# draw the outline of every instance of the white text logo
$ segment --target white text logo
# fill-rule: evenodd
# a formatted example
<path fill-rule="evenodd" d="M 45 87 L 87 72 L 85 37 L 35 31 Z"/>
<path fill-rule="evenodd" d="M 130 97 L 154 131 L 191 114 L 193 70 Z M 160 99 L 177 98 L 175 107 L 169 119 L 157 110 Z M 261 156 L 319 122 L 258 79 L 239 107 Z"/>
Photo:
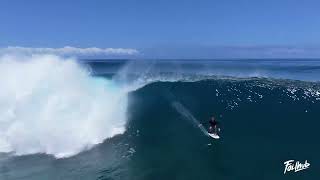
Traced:
<path fill-rule="evenodd" d="M 310 163 L 307 162 L 307 160 L 305 160 L 304 164 L 303 164 L 298 161 L 294 162 L 294 160 L 289 160 L 284 162 L 285 167 L 284 174 L 287 172 L 295 170 L 293 171 L 296 172 L 306 169 L 310 167 Z"/>

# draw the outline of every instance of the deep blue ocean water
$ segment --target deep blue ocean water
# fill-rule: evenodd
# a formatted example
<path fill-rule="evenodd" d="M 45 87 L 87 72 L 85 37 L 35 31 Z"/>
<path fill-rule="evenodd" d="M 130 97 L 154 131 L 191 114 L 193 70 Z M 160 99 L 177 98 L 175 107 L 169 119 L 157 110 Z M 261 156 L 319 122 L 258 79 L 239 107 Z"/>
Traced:
<path fill-rule="evenodd" d="M 318 141 L 320 120 L 320 60 L 300 59 L 296 60 L 284 59 L 262 60 L 256 60 L 83 60 L 79 62 L 91 71 L 92 77 L 112 79 L 121 85 L 132 84 L 137 87 L 128 92 L 128 99 L 126 131 L 76 155 L 67 158 L 57 159 L 52 156 L 44 154 L 37 154 L 18 156 L 7 154 L 0 155 L 0 179 L 7 180 L 19 179 L 36 180 L 52 179 L 99 180 L 126 179 L 130 180 L 197 179 L 206 180 L 255 179 L 300 179 L 311 180 L 319 178 L 320 158 L 320 145 Z M 209 119 L 213 114 L 221 123 L 221 139 L 215 140 L 205 135 L 198 127 L 199 122 L 207 129 Z M 284 162 L 290 159 L 304 163 L 306 159 L 310 164 L 310 168 L 297 172 L 288 172 L 284 174 Z M 181 103 L 187 112 L 174 108 L 173 102 Z"/>

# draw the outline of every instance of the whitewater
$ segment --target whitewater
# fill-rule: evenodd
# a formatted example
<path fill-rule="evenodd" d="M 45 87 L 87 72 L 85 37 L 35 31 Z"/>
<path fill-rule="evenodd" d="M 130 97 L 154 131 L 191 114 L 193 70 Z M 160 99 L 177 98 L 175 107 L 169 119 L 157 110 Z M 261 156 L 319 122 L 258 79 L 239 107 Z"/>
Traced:
<path fill-rule="evenodd" d="M 69 157 L 100 143 L 114 135 L 123 133 L 125 129 L 127 101 L 127 91 L 117 85 L 115 81 L 91 76 L 90 69 L 79 65 L 74 58 L 64 58 L 52 55 L 36 55 L 32 56 L 4 56 L 0 58 L 0 152 L 5 153 L 11 153 L 15 155 L 22 155 L 40 153 L 52 155 L 57 158 Z"/>

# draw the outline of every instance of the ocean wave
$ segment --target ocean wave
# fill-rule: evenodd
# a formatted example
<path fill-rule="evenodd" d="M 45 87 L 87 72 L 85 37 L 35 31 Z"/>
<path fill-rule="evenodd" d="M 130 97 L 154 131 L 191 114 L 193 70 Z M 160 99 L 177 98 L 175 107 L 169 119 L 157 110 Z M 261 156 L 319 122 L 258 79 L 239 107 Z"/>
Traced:
<path fill-rule="evenodd" d="M 312 100 L 320 100 L 319 82 L 308 82 L 284 79 L 276 79 L 253 74 L 243 76 L 221 75 L 213 73 L 196 73 L 183 71 L 177 67 L 175 72 L 162 72 L 153 61 L 146 63 L 142 61 L 131 61 L 116 71 L 112 77 L 105 78 L 100 75 L 93 76 L 95 69 L 80 63 L 74 59 L 68 59 L 50 55 L 40 55 L 36 56 L 4 56 L 0 58 L 0 152 L 9 152 L 19 155 L 42 153 L 53 155 L 57 158 L 69 157 L 89 148 L 125 131 L 125 125 L 127 121 L 128 93 L 159 82 L 200 82 L 204 81 L 227 82 L 246 82 L 245 88 L 241 90 L 236 87 L 240 83 L 226 83 L 230 85 L 224 92 L 217 87 L 212 93 L 227 103 L 226 109 L 234 109 L 243 101 L 257 102 L 267 96 L 261 92 L 255 91 L 253 87 L 272 90 L 281 87 L 285 94 L 293 99 L 303 98 L 305 99 L 311 97 Z M 240 98 L 241 94 L 249 94 L 245 97 Z"/>

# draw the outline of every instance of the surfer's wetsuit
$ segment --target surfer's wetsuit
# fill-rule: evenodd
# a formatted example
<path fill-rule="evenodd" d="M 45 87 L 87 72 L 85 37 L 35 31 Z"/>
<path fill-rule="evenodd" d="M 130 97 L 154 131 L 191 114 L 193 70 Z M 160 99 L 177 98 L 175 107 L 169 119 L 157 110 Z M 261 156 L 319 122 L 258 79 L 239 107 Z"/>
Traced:
<path fill-rule="evenodd" d="M 211 119 L 209 122 L 210 126 L 209 129 L 209 133 L 217 133 L 217 128 L 218 130 L 217 125 L 219 124 L 215 119 Z"/>

